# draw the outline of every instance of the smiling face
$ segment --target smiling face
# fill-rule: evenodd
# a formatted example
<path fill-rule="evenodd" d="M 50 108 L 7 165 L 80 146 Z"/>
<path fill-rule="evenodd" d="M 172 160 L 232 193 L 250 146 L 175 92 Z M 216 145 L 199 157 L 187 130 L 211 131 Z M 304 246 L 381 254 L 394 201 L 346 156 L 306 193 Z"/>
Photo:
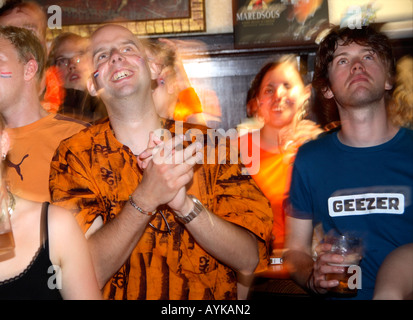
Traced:
<path fill-rule="evenodd" d="M 390 90 L 392 87 L 386 66 L 377 54 L 368 47 L 359 45 L 353 42 L 349 45 L 344 46 L 339 44 L 334 54 L 334 57 L 328 69 L 328 76 L 330 80 L 330 86 L 325 93 L 324 96 L 329 99 L 333 97 L 339 106 L 344 107 L 350 106 L 357 107 L 361 107 L 382 101 L 384 104 L 384 94 L 386 90 Z"/>
<path fill-rule="evenodd" d="M 115 25 L 108 25 L 101 28 L 94 33 L 91 39 L 91 48 L 93 64 L 95 72 L 94 83 L 94 88 L 105 102 L 111 99 L 122 99 L 138 93 L 146 91 L 150 93 L 151 75 L 150 71 L 144 57 L 144 52 L 136 37 L 127 29 L 123 27 Z"/>
<path fill-rule="evenodd" d="M 283 63 L 270 70 L 264 75 L 257 98 L 259 105 L 258 114 L 264 120 L 265 124 L 277 128 L 281 128 L 292 123 L 296 114 L 298 108 L 308 97 L 304 85 L 298 72 L 294 66 L 288 63 Z"/>

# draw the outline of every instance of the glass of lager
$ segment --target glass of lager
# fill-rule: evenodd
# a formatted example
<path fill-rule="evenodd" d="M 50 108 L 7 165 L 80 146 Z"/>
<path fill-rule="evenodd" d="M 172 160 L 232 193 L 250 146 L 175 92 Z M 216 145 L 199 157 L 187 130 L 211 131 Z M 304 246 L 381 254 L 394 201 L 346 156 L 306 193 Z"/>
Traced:
<path fill-rule="evenodd" d="M 7 253 L 12 250 L 13 250 L 15 246 L 14 241 L 11 224 L 10 218 L 10 214 L 8 208 L 7 201 L 1 201 L 2 204 L 0 210 L 0 255 Z"/>
<path fill-rule="evenodd" d="M 357 271 L 359 270 L 358 266 L 362 257 L 362 240 L 358 237 L 350 235 L 337 235 L 333 236 L 329 235 L 325 237 L 325 242 L 332 245 L 331 251 L 329 252 L 343 256 L 344 260 L 341 264 L 329 264 L 333 266 L 339 266 L 344 268 L 344 273 L 331 273 L 326 275 L 326 280 L 339 280 L 339 285 L 335 287 L 329 288 L 329 291 L 336 294 L 345 295 L 357 295 L 357 285 L 355 285 L 353 280 L 357 280 Z"/>

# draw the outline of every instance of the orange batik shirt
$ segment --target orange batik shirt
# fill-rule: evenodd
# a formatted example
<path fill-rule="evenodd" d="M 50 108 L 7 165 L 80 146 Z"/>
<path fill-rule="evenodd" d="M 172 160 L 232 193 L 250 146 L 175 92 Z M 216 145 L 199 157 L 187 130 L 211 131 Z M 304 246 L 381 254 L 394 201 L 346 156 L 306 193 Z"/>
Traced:
<path fill-rule="evenodd" d="M 236 288 L 237 280 L 235 271 L 219 262 L 200 247 L 184 226 L 175 221 L 173 213 L 165 207 L 164 213 L 172 231 L 172 234 L 158 232 L 148 225 L 142 237 L 123 266 L 113 276 L 104 287 L 104 299 L 236 299 Z M 117 141 L 113 134 L 108 121 L 90 128 L 61 143 L 52 162 L 50 184 L 52 199 L 55 203 L 77 211 L 76 217 L 85 233 L 97 217 L 101 216 L 105 224 L 115 217 L 122 209 L 142 178 L 142 174 L 138 167 L 136 157 L 129 148 Z M 268 264 L 269 244 L 272 225 L 272 213 L 269 203 L 250 176 L 241 174 L 241 164 L 232 164 L 228 161 L 224 164 L 202 164 L 195 167 L 194 180 L 188 190 L 188 194 L 193 194 L 212 212 L 224 219 L 239 225 L 249 230 L 257 236 L 259 245 L 260 262 L 256 270 L 264 269 Z M 152 224 L 165 230 L 165 224 L 160 214 L 156 214 Z M 173 121 L 165 120 L 164 128 L 175 134 L 175 125 Z M 202 134 L 206 149 L 207 134 Z M 206 131 L 205 127 L 195 126 L 200 130 Z M 184 124 L 184 133 L 190 127 Z M 233 250 L 238 250 L 235 242 Z M 227 161 L 230 154 L 227 148 Z"/>

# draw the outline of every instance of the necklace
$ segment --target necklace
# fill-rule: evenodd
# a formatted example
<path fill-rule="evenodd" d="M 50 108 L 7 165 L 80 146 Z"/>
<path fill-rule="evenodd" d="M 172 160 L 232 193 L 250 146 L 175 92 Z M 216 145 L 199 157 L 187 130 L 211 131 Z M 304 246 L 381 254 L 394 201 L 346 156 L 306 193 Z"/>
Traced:
<path fill-rule="evenodd" d="M 13 213 L 15 208 L 16 202 L 14 197 L 12 193 L 8 190 L 7 190 L 9 198 L 8 211 L 10 215 L 10 217 Z"/>

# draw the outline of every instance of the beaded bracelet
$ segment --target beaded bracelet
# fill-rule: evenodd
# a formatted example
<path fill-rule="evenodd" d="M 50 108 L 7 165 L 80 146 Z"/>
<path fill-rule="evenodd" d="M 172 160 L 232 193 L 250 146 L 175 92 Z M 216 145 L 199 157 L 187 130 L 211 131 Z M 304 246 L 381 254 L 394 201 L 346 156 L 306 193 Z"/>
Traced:
<path fill-rule="evenodd" d="M 141 213 L 145 215 L 151 216 L 156 214 L 157 212 L 156 208 L 155 211 L 151 212 L 145 211 L 136 204 L 133 200 L 131 194 L 129 197 L 129 201 L 132 206 Z"/>

